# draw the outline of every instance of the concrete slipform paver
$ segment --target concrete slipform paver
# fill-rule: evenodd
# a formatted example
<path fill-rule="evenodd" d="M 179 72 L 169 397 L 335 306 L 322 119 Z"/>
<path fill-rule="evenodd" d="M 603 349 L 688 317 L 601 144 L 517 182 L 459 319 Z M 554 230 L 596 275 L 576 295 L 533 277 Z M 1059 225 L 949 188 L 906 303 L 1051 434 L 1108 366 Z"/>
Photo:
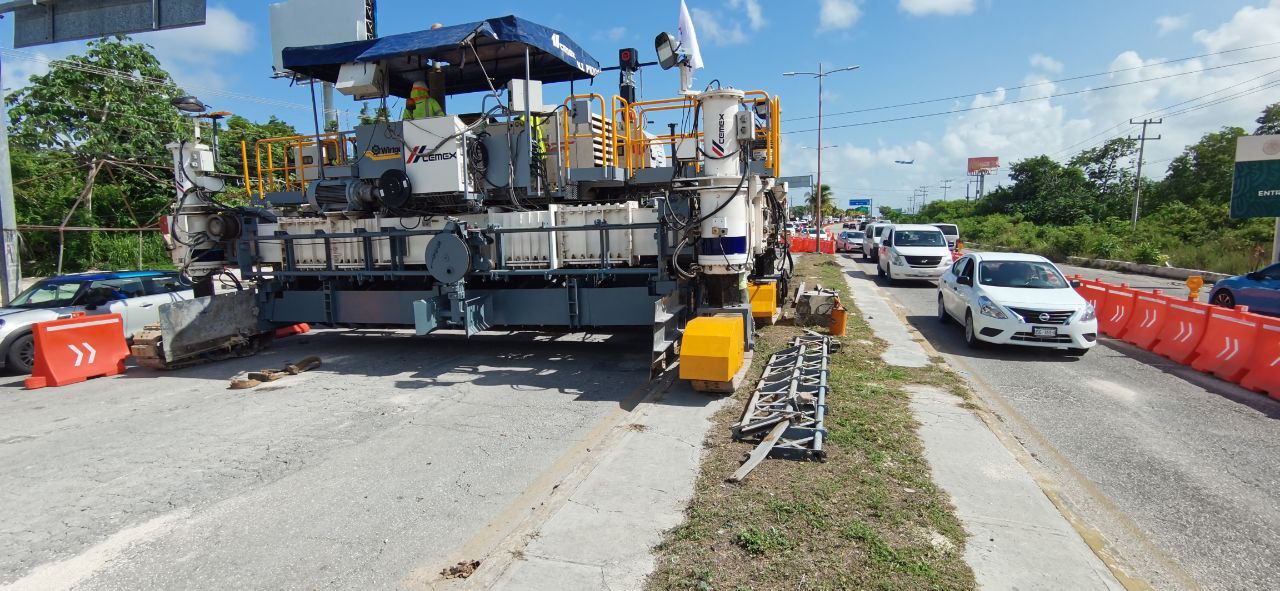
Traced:
<path fill-rule="evenodd" d="M 959 397 L 932 387 L 916 386 L 908 388 L 913 415 L 920 424 L 920 434 L 935 483 L 949 494 L 967 533 L 965 560 L 973 570 L 980 589 L 1004 589 L 1115 590 L 1124 588 L 1054 503 L 1028 468 L 1026 454 L 1009 437 L 1004 437 Z M 910 366 L 919 359 L 929 360 L 930 352 L 919 335 L 898 315 L 885 293 L 870 279 L 845 274 L 856 304 L 878 337 L 890 344 L 883 358 L 890 364 Z M 841 265 L 854 268 L 847 259 L 841 258 Z"/>
<path fill-rule="evenodd" d="M 637 588 L 652 565 L 649 546 L 680 517 L 691 489 L 709 416 L 722 401 L 648 379 L 648 336 L 497 334 L 465 339 L 453 334 L 419 340 L 403 332 L 322 331 L 284 340 L 258 356 L 164 373 L 135 368 L 124 375 L 58 388 L 22 391 L 20 377 L 0 385 L 0 589 L 185 589 L 446 588 L 536 580 L 523 565 L 586 564 L 604 589 L 602 576 L 624 583 L 610 588 Z M 238 372 L 282 365 L 307 355 L 320 355 L 322 368 L 248 390 L 227 390 L 228 379 Z M 459 561 L 481 560 L 473 581 L 443 578 L 441 570 Z M 600 556 L 599 549 L 621 542 L 617 556 Z"/>

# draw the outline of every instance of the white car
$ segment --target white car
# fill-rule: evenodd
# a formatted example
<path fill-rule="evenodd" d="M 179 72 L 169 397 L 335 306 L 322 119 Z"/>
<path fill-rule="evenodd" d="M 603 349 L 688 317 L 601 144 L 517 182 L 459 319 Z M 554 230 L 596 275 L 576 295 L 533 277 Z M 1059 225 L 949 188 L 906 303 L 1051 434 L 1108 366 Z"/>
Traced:
<path fill-rule="evenodd" d="M 34 363 L 34 347 L 32 325 L 39 322 L 69 317 L 77 312 L 89 315 L 117 313 L 122 315 L 126 339 L 149 323 L 159 322 L 159 305 L 194 297 L 191 288 L 181 283 L 175 271 L 119 271 L 62 275 L 41 280 L 14 298 L 7 307 L 0 308 L 0 365 L 16 372 L 29 373 Z"/>
<path fill-rule="evenodd" d="M 938 281 L 938 318 L 942 323 L 963 322 L 966 344 L 975 348 L 991 343 L 1066 349 L 1069 354 L 1082 355 L 1096 345 L 1098 326 L 1094 306 L 1081 297 L 1053 263 L 1038 255 L 1011 253 L 969 253 L 957 260 Z"/>
<path fill-rule="evenodd" d="M 889 225 L 883 232 L 877 266 L 878 275 L 892 281 L 904 279 L 936 279 L 942 276 L 952 264 L 951 252 L 942 231 L 931 225 L 915 224 Z"/>

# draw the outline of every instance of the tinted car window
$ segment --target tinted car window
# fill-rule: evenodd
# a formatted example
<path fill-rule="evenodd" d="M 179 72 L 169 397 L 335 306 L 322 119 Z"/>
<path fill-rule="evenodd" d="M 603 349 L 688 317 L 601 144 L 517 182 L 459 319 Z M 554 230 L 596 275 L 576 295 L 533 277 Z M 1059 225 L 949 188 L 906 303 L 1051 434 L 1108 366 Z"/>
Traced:
<path fill-rule="evenodd" d="M 1276 264 L 1262 270 L 1261 273 L 1264 278 L 1272 280 L 1280 280 L 1280 264 Z"/>
<path fill-rule="evenodd" d="M 951 224 L 932 224 L 936 227 L 946 235 L 958 235 L 958 226 Z"/>
<path fill-rule="evenodd" d="M 55 282 L 41 281 L 32 286 L 11 301 L 8 307 L 23 308 L 47 308 L 67 306 L 71 305 L 82 284 L 78 282 Z"/>
<path fill-rule="evenodd" d="M 161 277 L 148 278 L 144 282 L 147 295 L 154 295 L 171 293 L 185 290 L 187 287 L 182 285 L 176 276 L 159 276 Z"/>
<path fill-rule="evenodd" d="M 946 246 L 947 244 L 941 231 L 899 230 L 894 232 L 893 246 Z"/>
<path fill-rule="evenodd" d="M 1052 264 L 1034 261 L 992 261 L 981 263 L 980 268 L 980 283 L 985 286 L 1048 289 L 1068 288 L 1069 284 Z"/>
<path fill-rule="evenodd" d="M 92 295 L 91 299 L 107 297 L 106 301 L 132 298 L 146 295 L 146 290 L 140 278 L 122 278 L 120 279 L 101 280 L 92 282 L 86 292 L 86 296 Z"/>
<path fill-rule="evenodd" d="M 874 228 L 874 237 L 881 237 L 886 226 L 878 226 Z"/>

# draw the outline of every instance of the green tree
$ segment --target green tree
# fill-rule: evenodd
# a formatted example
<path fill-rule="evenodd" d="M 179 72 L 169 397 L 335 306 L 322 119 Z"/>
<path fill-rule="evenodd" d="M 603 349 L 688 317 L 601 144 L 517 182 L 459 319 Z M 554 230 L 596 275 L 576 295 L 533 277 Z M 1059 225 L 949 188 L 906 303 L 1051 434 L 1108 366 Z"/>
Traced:
<path fill-rule="evenodd" d="M 1197 206 L 1229 203 L 1234 166 L 1236 139 L 1247 134 L 1244 129 L 1237 127 L 1224 127 L 1220 131 L 1207 133 L 1196 143 L 1186 147 L 1183 152 L 1170 163 L 1166 177 L 1151 193 L 1151 199 L 1144 198 L 1143 214 L 1160 208 L 1169 203 L 1179 202 Z"/>
<path fill-rule="evenodd" d="M 1273 135 L 1280 134 L 1280 103 L 1272 103 L 1264 108 L 1261 115 L 1255 121 L 1258 125 L 1253 135 Z"/>
<path fill-rule="evenodd" d="M 1035 223 L 1067 225 L 1091 219 L 1093 194 L 1083 170 L 1074 166 L 1063 166 L 1048 156 L 1042 155 L 1014 163 L 1011 167 L 1010 177 L 1014 184 L 1007 187 L 1001 186 L 985 195 L 978 203 L 976 211 L 981 214 L 998 214 L 1020 215 Z"/>
<path fill-rule="evenodd" d="M 189 133 L 169 100 L 182 93 L 146 45 L 131 42 L 126 36 L 90 41 L 85 52 L 52 62 L 48 73 L 30 78 L 27 85 L 7 96 L 18 220 L 20 224 L 59 225 L 83 192 L 90 171 L 97 170 L 89 200 L 77 207 L 67 223 L 74 226 L 129 227 L 152 224 L 172 200 L 172 185 L 167 181 L 170 157 L 165 145 Z M 137 235 L 68 233 L 66 270 L 132 266 L 138 249 Z M 31 231 L 25 234 L 24 259 L 31 273 L 47 273 L 56 265 L 57 233 Z M 143 250 L 157 256 L 154 264 L 165 263 L 158 235 L 149 233 L 143 240 Z"/>
<path fill-rule="evenodd" d="M 1069 161 L 1069 165 L 1082 170 L 1094 195 L 1090 202 L 1090 218 L 1095 221 L 1100 221 L 1109 217 L 1122 217 L 1126 214 L 1134 188 L 1133 179 L 1134 174 L 1129 165 L 1137 151 L 1137 141 L 1130 138 L 1114 138 L 1097 147 L 1082 151 Z"/>

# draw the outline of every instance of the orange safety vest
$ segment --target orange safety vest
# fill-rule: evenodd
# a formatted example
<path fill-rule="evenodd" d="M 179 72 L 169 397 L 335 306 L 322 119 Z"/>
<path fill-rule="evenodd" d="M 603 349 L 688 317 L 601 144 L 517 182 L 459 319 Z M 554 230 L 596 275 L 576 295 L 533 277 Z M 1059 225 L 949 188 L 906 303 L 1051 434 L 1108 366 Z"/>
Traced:
<path fill-rule="evenodd" d="M 410 96 L 407 100 L 402 115 L 402 120 L 420 119 L 441 116 L 445 114 L 438 101 L 430 96 L 428 88 L 424 83 L 416 82 L 412 87 Z"/>

